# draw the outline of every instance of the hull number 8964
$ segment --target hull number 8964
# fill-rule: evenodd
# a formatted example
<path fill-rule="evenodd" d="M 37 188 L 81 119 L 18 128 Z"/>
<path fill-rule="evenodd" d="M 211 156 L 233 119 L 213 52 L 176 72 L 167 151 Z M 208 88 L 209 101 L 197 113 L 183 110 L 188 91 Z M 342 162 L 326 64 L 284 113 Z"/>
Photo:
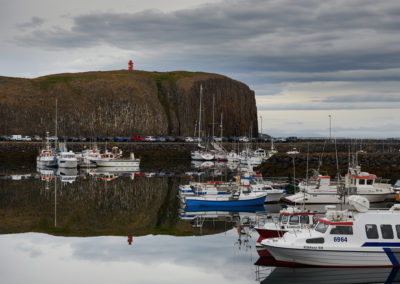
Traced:
<path fill-rule="evenodd" d="M 335 242 L 347 242 L 347 237 L 334 237 L 333 240 Z"/>

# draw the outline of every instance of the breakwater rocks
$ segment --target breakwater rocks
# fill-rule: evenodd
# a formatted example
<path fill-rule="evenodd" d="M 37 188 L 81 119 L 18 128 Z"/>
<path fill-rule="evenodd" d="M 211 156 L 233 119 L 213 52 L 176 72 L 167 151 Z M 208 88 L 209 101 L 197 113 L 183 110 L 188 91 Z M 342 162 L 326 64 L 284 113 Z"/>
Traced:
<path fill-rule="evenodd" d="M 33 79 L 0 77 L 0 134 L 5 135 L 19 134 L 28 135 L 43 135 L 46 131 L 55 134 L 56 110 L 56 100 L 57 108 L 58 136 L 120 136 L 153 135 L 192 136 L 198 119 L 200 104 L 200 86 L 204 87 L 202 107 L 203 112 L 202 129 L 211 136 L 213 105 L 216 120 L 219 121 L 221 112 L 223 115 L 224 135 L 249 135 L 249 127 L 252 127 L 252 133 L 258 133 L 257 124 L 258 119 L 254 92 L 245 84 L 221 75 L 199 72 L 148 72 L 137 70 L 132 72 L 121 70 L 117 71 L 74 73 L 52 75 Z"/>

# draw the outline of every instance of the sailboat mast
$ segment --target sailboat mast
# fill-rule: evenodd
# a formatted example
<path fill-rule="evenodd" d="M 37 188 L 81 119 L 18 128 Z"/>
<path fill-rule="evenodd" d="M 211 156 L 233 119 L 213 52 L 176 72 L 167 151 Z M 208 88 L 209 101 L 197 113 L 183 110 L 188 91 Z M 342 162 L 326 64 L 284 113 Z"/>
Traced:
<path fill-rule="evenodd" d="M 202 85 L 200 85 L 200 101 L 199 116 L 199 123 L 198 127 L 199 125 L 198 136 L 199 140 L 198 140 L 200 144 L 201 130 L 201 117 L 202 101 Z"/>
<path fill-rule="evenodd" d="M 55 116 L 55 133 L 56 139 L 55 143 L 56 144 L 55 146 L 57 152 L 58 137 L 57 132 L 58 125 L 57 124 L 58 116 L 57 118 L 58 114 L 58 99 L 56 99 L 56 103 Z"/>
<path fill-rule="evenodd" d="M 214 120 L 215 122 L 214 118 L 215 102 L 215 94 L 213 94 L 213 110 L 212 121 L 213 119 L 212 126 L 212 136 L 213 138 L 211 139 L 214 139 L 215 132 L 214 131 Z"/>
<path fill-rule="evenodd" d="M 220 133 L 221 137 L 221 147 L 222 145 L 222 141 L 223 143 L 222 137 L 223 139 L 223 133 L 222 135 L 223 131 L 223 126 L 222 122 L 223 118 L 223 114 L 221 111 L 221 118 L 220 129 L 221 129 Z"/>

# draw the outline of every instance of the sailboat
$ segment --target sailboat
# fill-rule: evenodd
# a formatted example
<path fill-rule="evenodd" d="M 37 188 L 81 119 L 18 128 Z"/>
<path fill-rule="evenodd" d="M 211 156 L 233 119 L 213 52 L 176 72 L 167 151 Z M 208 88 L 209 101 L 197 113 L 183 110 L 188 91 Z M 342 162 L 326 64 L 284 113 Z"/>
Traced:
<path fill-rule="evenodd" d="M 200 100 L 199 117 L 198 128 L 199 126 L 198 135 L 198 142 L 199 140 L 197 147 L 199 148 L 196 150 L 191 152 L 191 159 L 194 160 L 199 160 L 210 161 L 215 159 L 215 152 L 207 150 L 206 147 L 200 144 L 201 138 L 201 124 L 202 118 L 201 120 L 202 107 L 202 103 L 203 89 L 201 84 L 200 87 Z"/>

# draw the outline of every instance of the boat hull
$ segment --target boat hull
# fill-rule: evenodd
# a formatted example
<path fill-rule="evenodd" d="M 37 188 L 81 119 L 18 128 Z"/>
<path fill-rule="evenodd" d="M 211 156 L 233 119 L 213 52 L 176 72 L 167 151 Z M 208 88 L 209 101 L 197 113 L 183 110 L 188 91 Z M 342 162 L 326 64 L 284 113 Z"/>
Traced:
<path fill-rule="evenodd" d="M 44 167 L 57 167 L 57 162 L 54 158 L 54 160 L 49 160 L 43 161 L 38 159 L 37 162 L 37 167 L 43 168 Z"/>
<path fill-rule="evenodd" d="M 76 168 L 77 166 L 77 160 L 58 160 L 58 167 L 63 168 Z"/>
<path fill-rule="evenodd" d="M 264 204 L 266 197 L 267 196 L 264 196 L 255 198 L 251 199 L 233 200 L 219 199 L 217 196 L 213 201 L 212 199 L 190 198 L 185 198 L 186 204 L 188 206 L 259 206 Z"/>
<path fill-rule="evenodd" d="M 308 204 L 338 204 L 343 203 L 343 199 L 341 199 L 339 195 L 335 194 L 307 194 L 305 195 L 301 193 L 298 193 L 293 195 L 284 197 L 283 200 L 288 203 L 295 204 L 295 203 L 299 204 L 303 203 Z M 358 194 L 358 195 L 366 198 L 371 203 L 382 202 L 392 197 L 391 193 L 383 194 Z"/>
<path fill-rule="evenodd" d="M 257 241 L 258 243 L 262 241 L 263 239 L 272 238 L 281 237 L 288 231 L 286 230 L 282 230 L 276 229 L 278 230 L 267 229 L 259 228 L 255 228 L 259 234 L 260 236 L 258 240 Z"/>
<path fill-rule="evenodd" d="M 382 250 L 380 251 L 369 251 L 365 250 L 355 251 L 325 250 L 311 249 L 302 249 L 283 247 L 273 246 L 262 244 L 271 254 L 276 260 L 286 262 L 316 266 L 331 267 L 390 267 L 399 266 L 400 254 L 400 249 L 389 249 L 390 252 Z"/>
<path fill-rule="evenodd" d="M 100 167 L 139 167 L 140 161 L 136 160 L 127 160 L 125 161 L 121 159 L 121 160 L 116 159 L 114 160 L 105 161 L 103 160 L 98 160 L 96 161 L 96 165 Z"/>

